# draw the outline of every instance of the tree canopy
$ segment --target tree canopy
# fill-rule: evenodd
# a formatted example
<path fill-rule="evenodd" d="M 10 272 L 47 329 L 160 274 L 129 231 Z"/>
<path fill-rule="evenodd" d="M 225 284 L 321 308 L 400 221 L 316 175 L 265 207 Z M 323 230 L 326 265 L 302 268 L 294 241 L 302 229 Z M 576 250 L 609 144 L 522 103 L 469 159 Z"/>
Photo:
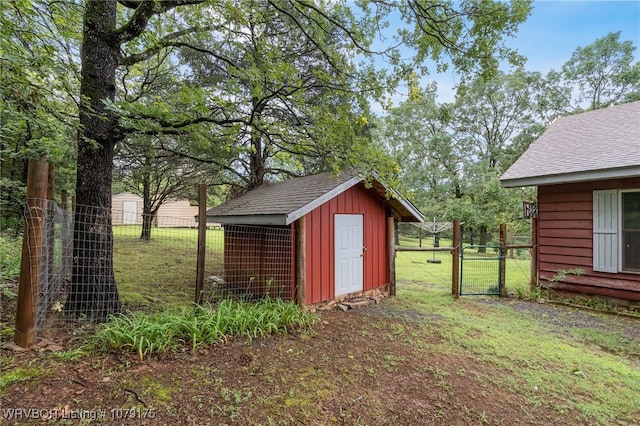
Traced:
<path fill-rule="evenodd" d="M 391 182 L 400 174 L 426 210 L 443 210 L 481 228 L 505 213 L 505 206 L 512 204 L 495 184 L 497 177 L 556 115 L 577 110 L 588 98 L 591 109 L 638 98 L 640 70 L 631 58 L 635 47 L 615 33 L 577 50 L 561 71 L 542 75 L 525 71 L 524 58 L 506 47 L 503 38 L 514 35 L 531 10 L 531 1 L 346 1 L 258 0 L 221 2 L 210 0 L 71 0 L 63 2 L 13 0 L 5 5 L 2 16 L 2 185 L 12 193 L 2 198 L 3 208 L 21 196 L 26 157 L 48 158 L 65 171 L 66 186 L 75 183 L 76 203 L 88 207 L 75 222 L 73 289 L 66 307 L 100 321 L 119 309 L 112 262 L 111 197 L 114 176 L 149 195 L 149 213 L 170 194 L 184 192 L 194 175 L 213 184 L 228 184 L 235 195 L 269 180 L 327 170 L 354 168 Z M 437 104 L 435 86 L 419 87 L 417 80 L 424 73 L 443 70 L 451 66 L 463 77 L 455 104 Z M 411 97 L 379 119 L 372 115 L 368 103 L 386 99 L 406 80 L 410 86 Z M 384 43 L 379 42 L 391 19 L 403 21 L 398 31 Z M 518 67 L 511 73 L 498 71 L 501 61 Z M 414 49 L 410 61 L 401 56 L 401 47 Z M 168 176 L 179 177 L 183 187 L 168 185 Z M 382 70 L 376 60 L 383 58 L 390 67 Z"/>

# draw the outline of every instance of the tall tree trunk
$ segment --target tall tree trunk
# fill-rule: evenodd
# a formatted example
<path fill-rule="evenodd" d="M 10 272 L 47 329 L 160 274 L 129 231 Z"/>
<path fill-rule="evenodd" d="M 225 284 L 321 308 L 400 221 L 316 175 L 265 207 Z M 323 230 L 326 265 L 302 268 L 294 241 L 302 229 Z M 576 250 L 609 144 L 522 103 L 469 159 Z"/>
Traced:
<path fill-rule="evenodd" d="M 147 240 L 145 241 L 151 240 L 151 231 L 153 223 L 155 216 L 150 210 L 143 208 L 143 215 L 142 230 L 140 238 L 142 240 Z"/>
<path fill-rule="evenodd" d="M 116 21 L 116 0 L 111 0 L 87 1 L 85 8 L 82 51 L 81 56 L 82 61 L 79 116 L 81 127 L 78 136 L 78 148 L 75 216 L 72 282 L 65 309 L 70 315 L 81 316 L 97 321 L 104 321 L 112 314 L 119 313 L 121 307 L 113 269 L 113 241 L 111 207 L 111 190 L 114 149 L 118 140 L 117 118 L 105 108 L 104 102 L 115 98 L 115 74 L 118 63 L 119 46 L 113 38 Z"/>
<path fill-rule="evenodd" d="M 256 130 L 252 130 L 250 159 L 249 163 L 250 167 L 249 174 L 249 182 L 246 189 L 251 190 L 260 186 L 264 183 L 265 171 L 265 163 L 266 159 L 263 157 L 262 142 L 261 136 Z"/>
<path fill-rule="evenodd" d="M 479 230 L 480 234 L 479 235 L 479 244 L 480 246 L 478 250 L 478 253 L 486 253 L 486 245 L 488 241 L 488 237 L 487 228 L 485 225 L 481 225 Z"/>
<path fill-rule="evenodd" d="M 151 231 L 153 219 L 155 218 L 155 213 L 152 209 L 151 192 L 151 182 L 149 174 L 149 164 L 150 162 L 149 157 L 145 155 L 145 167 L 144 171 L 145 175 L 143 179 L 143 216 L 142 229 L 140 239 L 149 241 L 151 238 Z"/>
<path fill-rule="evenodd" d="M 261 186 L 264 182 L 266 171 L 266 154 L 263 150 L 262 135 L 255 127 L 252 127 L 251 132 L 251 140 L 249 166 L 249 181 L 246 190 L 248 191 Z M 253 98 L 253 109 L 255 117 L 260 117 L 260 116 L 264 109 L 264 105 L 260 105 L 258 98 Z"/>
<path fill-rule="evenodd" d="M 151 192 L 150 188 L 151 184 L 150 180 L 145 179 L 143 186 L 143 215 L 142 230 L 140 238 L 142 240 L 151 240 L 151 232 L 154 220 L 156 219 L 159 209 L 160 205 L 160 201 L 156 201 L 156 205 L 154 206 L 151 199 Z"/>

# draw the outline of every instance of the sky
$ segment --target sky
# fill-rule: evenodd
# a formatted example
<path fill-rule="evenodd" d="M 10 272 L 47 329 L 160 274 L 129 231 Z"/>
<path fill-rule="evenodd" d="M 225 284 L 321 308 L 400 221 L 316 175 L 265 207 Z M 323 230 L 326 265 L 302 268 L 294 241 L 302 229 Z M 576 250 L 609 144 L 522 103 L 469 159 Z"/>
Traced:
<path fill-rule="evenodd" d="M 620 41 L 631 41 L 636 48 L 635 54 L 636 60 L 640 61 L 640 0 L 612 1 L 577 1 L 573 0 L 555 1 L 544 1 L 536 0 L 533 4 L 533 9 L 527 20 L 521 25 L 515 38 L 506 38 L 506 45 L 517 50 L 528 59 L 524 69 L 528 71 L 539 71 L 544 75 L 552 69 L 560 70 L 563 64 L 569 60 L 576 48 L 589 45 L 611 32 L 621 31 Z M 436 81 L 438 85 L 438 102 L 453 102 L 455 91 L 454 87 L 457 81 L 455 73 L 451 70 L 444 74 L 427 76 L 421 81 L 426 82 Z M 401 101 L 404 96 L 400 95 L 393 100 L 394 104 Z"/>

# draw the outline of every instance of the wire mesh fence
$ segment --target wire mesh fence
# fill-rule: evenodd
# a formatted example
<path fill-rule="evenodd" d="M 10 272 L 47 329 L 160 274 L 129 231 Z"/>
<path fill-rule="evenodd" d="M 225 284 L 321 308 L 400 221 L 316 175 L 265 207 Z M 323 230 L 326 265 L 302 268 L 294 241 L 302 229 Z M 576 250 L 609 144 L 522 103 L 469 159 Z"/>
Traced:
<path fill-rule="evenodd" d="M 460 283 L 459 287 L 460 295 L 499 295 L 503 285 L 502 281 L 502 262 L 503 254 L 499 246 L 467 246 L 462 248 L 461 253 Z"/>
<path fill-rule="evenodd" d="M 72 244 L 70 238 L 72 232 L 69 212 L 58 207 L 55 203 L 43 199 L 41 200 L 32 200 L 27 205 L 25 212 L 25 219 L 32 232 L 28 235 L 23 253 L 28 259 L 27 267 L 34 276 L 28 284 L 32 286 L 30 303 L 26 306 L 33 310 L 35 330 L 42 330 L 49 311 L 61 310 L 58 295 L 66 290 L 71 269 L 71 251 Z"/>
<path fill-rule="evenodd" d="M 436 288 L 440 288 L 444 291 L 451 291 L 452 269 L 452 255 L 447 251 L 430 252 L 424 251 L 403 251 L 401 248 L 396 251 L 396 282 L 399 287 L 405 284 L 420 284 Z"/>
<path fill-rule="evenodd" d="M 79 205 L 74 206 L 74 210 L 63 208 L 53 201 L 29 198 L 25 212 L 26 222 L 31 229 L 25 240 L 26 268 L 31 272 L 29 284 L 31 288 L 29 310 L 33 311 L 36 334 L 68 322 L 98 322 L 107 320 L 110 315 L 125 311 L 159 311 L 173 306 L 191 304 L 197 300 L 212 303 L 228 298 L 254 300 L 266 297 L 295 300 L 295 239 L 292 227 L 233 225 L 207 227 L 205 236 L 204 282 L 200 294 L 196 295 L 196 278 L 198 274 L 198 229 L 194 219 L 182 217 L 146 217 L 137 213 Z M 410 284 L 432 286 L 449 293 L 452 283 L 452 256 L 447 248 L 451 243 L 446 234 L 440 236 L 438 251 L 402 251 L 408 248 L 427 248 L 428 244 L 421 233 L 411 229 L 412 233 L 398 235 L 395 264 L 397 285 Z M 527 288 L 529 281 L 529 253 L 527 249 L 515 248 L 507 252 L 506 272 L 508 288 Z"/>
<path fill-rule="evenodd" d="M 437 241 L 434 235 L 426 236 L 416 227 L 402 226 L 396 240 L 396 280 L 400 289 L 405 285 L 417 285 L 430 287 L 447 292 L 451 292 L 453 275 L 452 264 L 453 260 L 451 252 L 447 248 L 453 246 L 449 230 L 442 232 Z M 497 277 L 499 276 L 498 262 L 485 262 L 489 258 L 496 258 L 496 248 L 491 247 L 481 250 L 478 245 L 471 248 L 466 248 L 461 268 L 467 268 L 460 275 L 460 290 L 468 294 L 499 294 Z M 510 236 L 505 254 L 505 287 L 508 295 L 525 294 L 530 287 L 531 255 L 529 248 L 521 247 L 530 244 L 530 236 Z"/>
<path fill-rule="evenodd" d="M 292 228 L 286 227 L 238 225 L 227 225 L 223 228 L 207 231 L 207 247 L 208 251 L 206 267 L 203 300 L 212 301 L 230 297 L 246 300 L 254 300 L 266 297 L 293 300 L 294 296 L 295 257 Z"/>
<path fill-rule="evenodd" d="M 77 205 L 74 210 L 62 208 L 52 200 L 30 199 L 25 215 L 28 226 L 37 238 L 26 238 L 27 263 L 30 273 L 30 295 L 36 335 L 42 337 L 44 332 L 69 323 L 106 320 L 110 315 L 125 311 L 159 311 L 169 307 L 194 303 L 196 299 L 196 278 L 198 259 L 198 231 L 194 220 L 176 217 L 145 218 L 135 213 Z M 206 229 L 205 284 L 198 300 L 215 303 L 225 298 L 254 300 L 265 297 L 293 300 L 295 264 L 293 253 L 293 231 L 287 227 L 234 226 L 211 226 Z M 119 225 L 112 225 L 112 217 L 117 217 Z"/>

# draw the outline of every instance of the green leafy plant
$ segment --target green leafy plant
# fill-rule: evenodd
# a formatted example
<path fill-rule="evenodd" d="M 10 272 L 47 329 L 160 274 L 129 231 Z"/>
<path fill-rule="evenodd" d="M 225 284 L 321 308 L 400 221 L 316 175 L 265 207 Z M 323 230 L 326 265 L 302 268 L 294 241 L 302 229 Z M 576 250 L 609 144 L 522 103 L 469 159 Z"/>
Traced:
<path fill-rule="evenodd" d="M 567 270 L 559 269 L 556 274 L 556 275 L 548 280 L 551 284 L 564 280 L 564 278 L 568 275 L 574 275 L 579 276 L 583 274 L 584 270 L 580 268 L 574 268 L 572 269 Z"/>
<path fill-rule="evenodd" d="M 19 275 L 21 258 L 21 248 L 22 236 L 13 237 L 4 235 L 0 237 L 0 281 L 10 279 L 14 279 Z"/>
<path fill-rule="evenodd" d="M 318 319 L 311 313 L 303 312 L 296 304 L 278 299 L 265 299 L 254 303 L 225 300 L 215 306 L 201 306 L 172 308 L 156 314 L 136 313 L 112 317 L 111 321 L 103 325 L 87 344 L 90 349 L 101 352 L 124 350 L 136 352 L 140 360 L 149 355 L 175 351 L 182 347 L 189 346 L 195 352 L 198 347 L 206 346 L 226 341 L 229 337 L 243 337 L 252 339 L 272 334 L 287 333 L 295 330 L 311 328 Z"/>
<path fill-rule="evenodd" d="M 6 390 L 4 389 L 13 383 L 34 380 L 41 377 L 45 377 L 47 374 L 45 369 L 37 367 L 31 367 L 27 368 L 17 368 L 4 372 L 0 376 L 0 392 Z"/>

